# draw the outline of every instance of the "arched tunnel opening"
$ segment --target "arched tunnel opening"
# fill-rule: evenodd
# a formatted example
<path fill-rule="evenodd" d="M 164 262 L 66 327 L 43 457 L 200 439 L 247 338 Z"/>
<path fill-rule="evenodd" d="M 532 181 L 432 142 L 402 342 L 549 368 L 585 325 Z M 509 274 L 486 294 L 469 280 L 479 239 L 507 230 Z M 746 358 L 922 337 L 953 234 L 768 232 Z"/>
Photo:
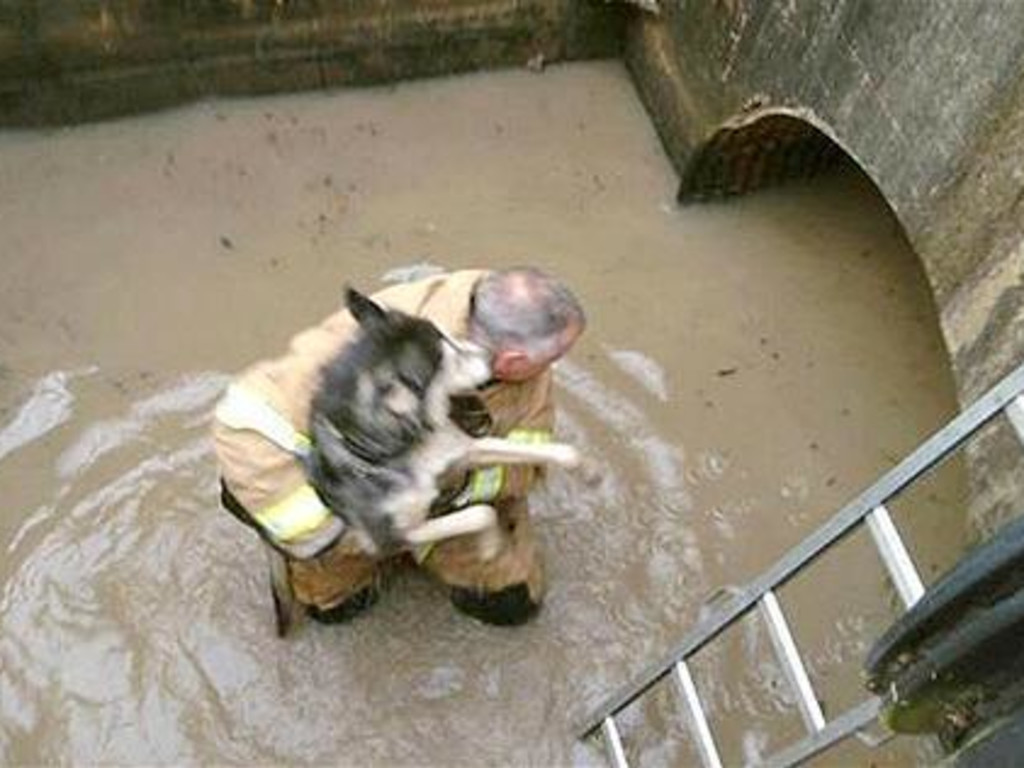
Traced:
<path fill-rule="evenodd" d="M 731 125 L 727 124 L 712 134 L 696 152 L 683 171 L 678 196 L 680 203 L 705 201 L 743 194 L 790 180 L 811 178 L 835 165 L 848 156 L 833 140 L 807 120 L 790 114 L 770 113 L 747 116 Z"/>

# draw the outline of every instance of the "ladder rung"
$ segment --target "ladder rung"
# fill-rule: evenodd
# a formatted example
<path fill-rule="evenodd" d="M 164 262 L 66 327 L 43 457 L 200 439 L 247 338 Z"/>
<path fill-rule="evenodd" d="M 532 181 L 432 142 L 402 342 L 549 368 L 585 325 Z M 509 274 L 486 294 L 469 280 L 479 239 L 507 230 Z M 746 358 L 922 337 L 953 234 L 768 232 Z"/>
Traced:
<path fill-rule="evenodd" d="M 767 590 L 759 602 L 760 607 L 769 627 L 769 633 L 778 656 L 788 679 L 797 696 L 797 702 L 806 726 L 812 733 L 822 729 L 825 723 L 824 716 L 780 605 L 773 590 Z"/>
<path fill-rule="evenodd" d="M 612 764 L 616 768 L 629 768 L 626 758 L 622 742 L 613 716 L 608 716 L 602 723 L 602 731 L 607 751 Z"/>
<path fill-rule="evenodd" d="M 686 705 L 692 728 L 695 734 L 697 746 L 703 765 L 709 768 L 721 768 L 722 764 L 701 702 L 693 679 L 688 666 L 684 660 L 674 664 L 674 677 Z"/>
<path fill-rule="evenodd" d="M 1016 432 L 1019 441 L 1024 444 L 1024 395 L 1018 395 L 1005 407 L 1005 412 Z"/>
<path fill-rule="evenodd" d="M 883 562 L 905 606 L 909 608 L 923 596 L 925 589 L 917 570 L 885 505 L 878 505 L 867 517 L 867 525 Z"/>

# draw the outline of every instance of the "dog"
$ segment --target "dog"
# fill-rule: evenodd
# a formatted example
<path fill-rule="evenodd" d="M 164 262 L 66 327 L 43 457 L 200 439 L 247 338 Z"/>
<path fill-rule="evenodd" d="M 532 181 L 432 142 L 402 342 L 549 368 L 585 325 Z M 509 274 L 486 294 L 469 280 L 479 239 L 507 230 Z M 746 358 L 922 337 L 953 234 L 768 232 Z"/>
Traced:
<path fill-rule="evenodd" d="M 452 471 L 483 464 L 508 463 L 555 464 L 571 468 L 578 466 L 581 458 L 573 446 L 558 444 L 525 445 L 494 438 L 475 438 L 463 430 L 452 417 L 452 398 L 475 389 L 492 378 L 489 352 L 475 343 L 453 339 L 430 321 L 383 307 L 353 288 L 346 289 L 346 306 L 359 327 L 356 337 L 325 366 L 312 402 L 310 422 L 312 448 L 305 463 L 309 480 L 331 511 L 359 533 L 364 550 L 378 556 L 457 535 L 481 533 L 481 546 L 492 554 L 500 543 L 494 509 L 481 504 L 428 521 L 440 488 L 441 477 Z"/>

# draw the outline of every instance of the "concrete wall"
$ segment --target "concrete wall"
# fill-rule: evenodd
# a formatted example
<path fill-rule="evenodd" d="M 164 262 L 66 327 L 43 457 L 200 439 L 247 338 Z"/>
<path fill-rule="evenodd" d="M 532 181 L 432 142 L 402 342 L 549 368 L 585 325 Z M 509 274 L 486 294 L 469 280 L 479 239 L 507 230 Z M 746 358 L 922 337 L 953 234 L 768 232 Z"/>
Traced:
<path fill-rule="evenodd" d="M 62 124 L 149 110 L 209 95 L 244 94 L 374 83 L 494 67 L 524 66 L 530 61 L 550 61 L 613 56 L 620 53 L 623 7 L 579 0 L 0 0 L 0 125 Z"/>
<path fill-rule="evenodd" d="M 659 15 L 637 12 L 627 25 L 626 58 L 666 147 L 681 176 L 680 197 L 684 202 L 744 191 L 790 176 L 816 171 L 841 146 L 875 182 L 902 223 L 931 283 L 961 400 L 970 402 L 1024 358 L 1024 3 L 1009 0 L 661 0 Z M 1010 428 L 999 425 L 987 431 L 969 450 L 974 500 L 973 519 L 984 534 L 1024 508 L 1024 460 Z"/>

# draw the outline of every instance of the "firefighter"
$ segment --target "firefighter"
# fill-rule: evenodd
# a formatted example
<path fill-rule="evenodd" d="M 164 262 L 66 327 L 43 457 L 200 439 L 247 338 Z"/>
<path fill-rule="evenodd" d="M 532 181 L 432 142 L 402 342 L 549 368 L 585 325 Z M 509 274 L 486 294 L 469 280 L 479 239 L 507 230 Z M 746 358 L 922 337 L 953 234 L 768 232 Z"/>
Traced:
<path fill-rule="evenodd" d="M 237 378 L 231 390 L 246 392 L 254 405 L 241 426 L 236 419 L 215 418 L 213 432 L 222 480 L 222 503 L 231 513 L 256 530 L 268 546 L 271 562 L 271 579 L 280 635 L 302 614 L 324 623 L 343 622 L 376 602 L 389 560 L 371 556 L 361 548 L 358 535 L 327 510 L 308 481 L 299 457 L 308 443 L 305 433 L 320 370 L 353 337 L 357 324 L 345 309 L 294 337 L 285 356 L 252 365 Z M 530 442 L 550 441 L 554 418 L 551 364 L 568 352 L 585 328 L 585 315 L 575 296 L 563 283 L 538 269 L 521 268 L 497 271 L 464 270 L 390 287 L 372 296 L 381 305 L 430 320 L 453 337 L 472 340 L 491 351 L 493 378 L 474 394 L 453 399 L 452 416 L 468 432 Z M 417 563 L 448 587 L 453 604 L 464 613 L 491 624 L 516 625 L 527 621 L 539 610 L 545 591 L 543 563 L 529 515 L 528 494 L 542 476 L 542 469 L 533 466 L 480 467 L 446 482 L 434 508 L 441 513 L 484 502 L 495 507 L 505 544 L 495 556 L 485 560 L 473 536 L 451 538 L 412 553 Z"/>

